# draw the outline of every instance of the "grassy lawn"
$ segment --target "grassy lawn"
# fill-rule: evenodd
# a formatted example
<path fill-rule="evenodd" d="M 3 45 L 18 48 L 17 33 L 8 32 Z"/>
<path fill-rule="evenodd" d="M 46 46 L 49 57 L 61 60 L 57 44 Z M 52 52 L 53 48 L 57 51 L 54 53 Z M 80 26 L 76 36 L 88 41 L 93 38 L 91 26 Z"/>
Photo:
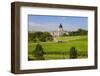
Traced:
<path fill-rule="evenodd" d="M 53 42 L 40 42 L 40 43 L 42 46 L 44 50 L 44 52 L 49 53 L 47 54 L 44 55 L 45 60 L 56 59 L 68 59 L 69 57 L 69 52 L 70 48 L 74 46 L 77 50 L 78 52 L 78 58 L 87 58 L 88 56 L 87 55 L 88 49 L 87 51 L 88 47 L 88 42 L 87 38 L 88 40 L 87 36 L 69 36 L 65 37 L 61 37 L 57 38 L 57 40 L 61 40 L 64 42 L 60 42 L 60 43 L 52 41 Z M 34 55 L 33 52 L 35 49 L 37 43 L 35 43 L 29 42 L 28 45 L 28 56 L 32 59 L 34 59 Z M 54 53 L 52 54 L 48 54 L 50 53 Z"/>

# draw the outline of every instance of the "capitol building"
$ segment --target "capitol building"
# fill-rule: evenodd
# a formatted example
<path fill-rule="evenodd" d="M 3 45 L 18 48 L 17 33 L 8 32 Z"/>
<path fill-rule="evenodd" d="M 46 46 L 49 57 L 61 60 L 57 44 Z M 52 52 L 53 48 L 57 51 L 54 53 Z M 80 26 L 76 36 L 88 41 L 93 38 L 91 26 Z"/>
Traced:
<path fill-rule="evenodd" d="M 66 31 L 64 31 L 63 26 L 64 25 L 60 24 L 57 31 L 53 31 L 49 33 L 54 37 L 61 37 L 65 32 L 66 35 L 70 34 Z"/>

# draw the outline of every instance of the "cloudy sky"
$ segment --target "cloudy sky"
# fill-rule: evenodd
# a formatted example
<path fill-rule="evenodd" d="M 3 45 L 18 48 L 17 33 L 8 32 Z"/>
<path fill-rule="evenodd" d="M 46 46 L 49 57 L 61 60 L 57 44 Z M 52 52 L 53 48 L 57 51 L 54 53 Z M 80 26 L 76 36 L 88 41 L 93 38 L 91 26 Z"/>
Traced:
<path fill-rule="evenodd" d="M 87 17 L 83 17 L 71 16 L 50 16 L 36 15 L 29 15 L 28 18 L 28 31 L 57 31 L 60 24 L 64 25 L 63 26 L 63 29 L 66 31 L 74 31 L 80 28 L 85 29 L 87 30 L 88 28 L 88 18 Z"/>

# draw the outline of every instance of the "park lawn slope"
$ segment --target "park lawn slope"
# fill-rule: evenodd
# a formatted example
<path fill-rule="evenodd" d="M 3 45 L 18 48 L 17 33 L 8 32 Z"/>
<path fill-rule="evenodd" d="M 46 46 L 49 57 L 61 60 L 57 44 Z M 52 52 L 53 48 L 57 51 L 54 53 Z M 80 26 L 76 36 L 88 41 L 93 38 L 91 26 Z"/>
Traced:
<path fill-rule="evenodd" d="M 87 57 L 88 49 L 87 51 L 88 47 L 88 37 L 86 36 L 70 36 L 66 37 L 61 37 L 57 38 L 57 40 L 61 40 L 64 41 L 60 43 L 52 41 L 53 42 L 41 42 L 38 44 L 41 44 L 45 53 L 48 53 L 44 55 L 45 59 L 45 60 L 56 59 L 68 59 L 69 57 L 69 51 L 71 47 L 75 47 L 78 52 L 78 58 L 87 58 L 88 56 Z M 35 43 L 29 42 L 28 45 L 28 51 L 29 57 L 34 59 L 34 56 L 33 51 L 34 51 L 37 44 L 38 43 Z"/>

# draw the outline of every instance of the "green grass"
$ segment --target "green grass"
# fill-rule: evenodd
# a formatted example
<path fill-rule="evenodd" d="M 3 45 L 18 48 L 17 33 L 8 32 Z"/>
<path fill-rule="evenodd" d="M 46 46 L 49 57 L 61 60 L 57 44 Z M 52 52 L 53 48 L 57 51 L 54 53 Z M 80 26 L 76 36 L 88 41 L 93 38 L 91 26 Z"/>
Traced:
<path fill-rule="evenodd" d="M 55 59 L 68 59 L 69 57 L 69 52 L 70 48 L 74 46 L 78 51 L 78 58 L 87 58 L 88 57 L 87 54 L 88 50 L 87 52 L 88 47 L 88 43 L 86 42 L 88 42 L 87 38 L 88 40 L 87 36 L 70 36 L 66 37 L 61 37 L 57 38 L 57 40 L 61 40 L 64 41 L 60 43 L 52 41 L 53 42 L 40 42 L 40 43 L 42 46 L 44 50 L 44 52 L 49 53 L 47 52 L 51 53 L 49 52 L 54 53 L 54 54 L 45 54 L 44 56 L 46 60 Z M 35 43 L 29 42 L 28 47 L 28 54 L 31 59 L 34 59 L 34 55 L 33 52 L 35 49 L 37 43 Z M 55 53 L 60 53 L 58 54 Z"/>

